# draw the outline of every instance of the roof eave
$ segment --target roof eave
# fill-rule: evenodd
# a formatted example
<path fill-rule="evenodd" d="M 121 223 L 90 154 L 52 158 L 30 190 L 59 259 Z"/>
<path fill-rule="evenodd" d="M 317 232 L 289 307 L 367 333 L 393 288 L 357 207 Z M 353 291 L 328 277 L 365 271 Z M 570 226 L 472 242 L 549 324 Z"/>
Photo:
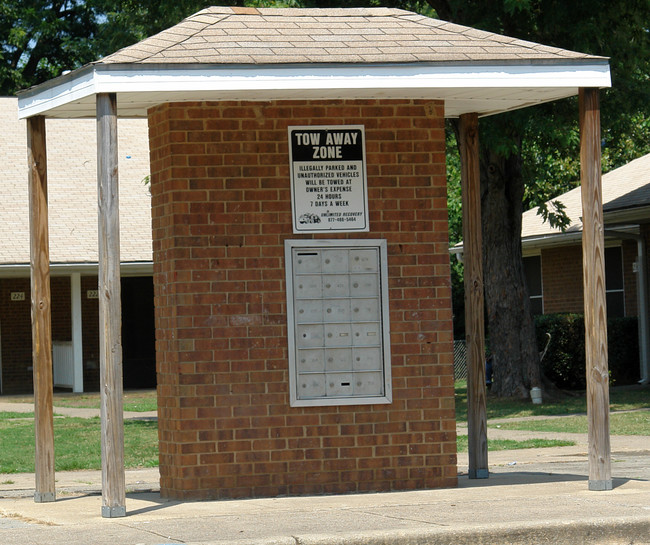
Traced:
<path fill-rule="evenodd" d="M 118 93 L 118 115 L 129 117 L 146 115 L 146 108 L 155 103 L 190 100 L 228 100 L 233 98 L 259 100 L 305 98 L 375 98 L 388 97 L 457 100 L 457 111 L 448 110 L 448 117 L 475 111 L 474 103 L 489 95 L 490 105 L 485 102 L 478 114 L 485 115 L 574 95 L 580 87 L 602 88 L 612 86 L 607 59 L 592 58 L 557 61 L 461 62 L 411 62 L 399 63 L 232 65 L 224 64 L 104 64 L 98 62 L 18 93 L 20 118 L 42 115 L 53 117 L 90 117 L 94 108 L 94 95 L 101 93 Z M 79 105 L 81 114 L 75 115 L 75 105 Z M 134 107 L 129 112 L 128 103 Z"/>

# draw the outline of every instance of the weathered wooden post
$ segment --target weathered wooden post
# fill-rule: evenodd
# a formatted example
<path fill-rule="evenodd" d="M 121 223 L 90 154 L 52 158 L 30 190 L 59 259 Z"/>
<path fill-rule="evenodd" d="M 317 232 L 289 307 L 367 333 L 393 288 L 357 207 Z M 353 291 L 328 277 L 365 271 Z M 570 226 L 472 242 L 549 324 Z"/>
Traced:
<path fill-rule="evenodd" d="M 590 490 L 612 490 L 609 424 L 609 385 L 607 335 L 607 323 L 604 256 L 604 232 L 602 202 L 600 114 L 598 89 L 582 88 L 579 93 L 581 148 L 581 186 L 583 229 L 583 263 L 585 326 L 586 373 L 587 389 L 589 485 Z"/>
<path fill-rule="evenodd" d="M 115 94 L 97 94 L 98 196 L 99 220 L 99 279 L 100 359 L 102 486 L 102 517 L 121 517 L 126 515 L 124 461 L 122 356 L 121 333 L 121 296 L 120 273 L 118 171 L 117 128 L 117 106 Z"/>
<path fill-rule="evenodd" d="M 53 386 L 50 277 L 48 213 L 46 136 L 45 119 L 42 115 L 27 119 L 28 172 L 30 223 L 31 299 L 33 362 L 33 378 L 35 409 L 35 502 L 51 502 L 55 500 L 54 442 L 53 419 Z"/>
<path fill-rule="evenodd" d="M 473 113 L 460 115 L 461 188 L 462 192 L 464 260 L 465 310 L 468 374 L 468 432 L 469 478 L 485 478 L 489 477 L 487 447 L 487 435 L 485 369 L 484 330 L 484 300 L 482 254 L 480 183 L 478 123 L 478 115 Z"/>

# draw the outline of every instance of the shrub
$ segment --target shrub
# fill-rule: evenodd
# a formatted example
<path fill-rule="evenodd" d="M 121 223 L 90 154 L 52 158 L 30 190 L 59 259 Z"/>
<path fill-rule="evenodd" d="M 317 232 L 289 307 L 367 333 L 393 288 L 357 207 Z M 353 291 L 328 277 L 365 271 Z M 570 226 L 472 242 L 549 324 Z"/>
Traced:
<path fill-rule="evenodd" d="M 559 387 L 566 389 L 586 389 L 585 339 L 584 318 L 582 314 L 549 314 L 535 316 L 537 343 L 541 352 L 546 345 L 548 332 L 551 336 L 549 346 L 542 363 L 542 369 L 547 378 Z M 630 384 L 639 379 L 639 369 L 637 319 L 633 318 L 613 318 L 608 321 L 608 358 L 611 383 Z"/>

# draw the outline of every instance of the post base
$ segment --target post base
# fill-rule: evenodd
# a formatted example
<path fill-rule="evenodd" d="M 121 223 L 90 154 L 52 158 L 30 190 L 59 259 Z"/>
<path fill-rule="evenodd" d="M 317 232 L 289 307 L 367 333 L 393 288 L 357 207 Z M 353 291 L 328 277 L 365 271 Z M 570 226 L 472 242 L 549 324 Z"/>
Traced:
<path fill-rule="evenodd" d="M 53 492 L 35 492 L 34 497 L 35 504 L 36 503 L 43 503 L 54 502 L 55 500 L 55 493 Z"/>
<path fill-rule="evenodd" d="M 125 506 L 118 506 L 114 507 L 106 506 L 102 506 L 102 518 L 111 518 L 126 517 L 126 510 Z"/>
<path fill-rule="evenodd" d="M 598 491 L 613 490 L 613 484 L 611 479 L 607 480 L 589 480 L 588 487 L 590 491 Z"/>
<path fill-rule="evenodd" d="M 489 478 L 489 470 L 487 469 L 478 469 L 474 470 L 469 470 L 468 475 L 470 479 L 485 479 Z"/>

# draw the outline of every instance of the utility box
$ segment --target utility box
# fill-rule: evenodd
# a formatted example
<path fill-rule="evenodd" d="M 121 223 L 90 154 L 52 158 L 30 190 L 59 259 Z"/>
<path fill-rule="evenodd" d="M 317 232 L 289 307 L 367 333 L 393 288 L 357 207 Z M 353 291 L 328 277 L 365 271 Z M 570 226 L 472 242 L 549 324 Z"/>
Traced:
<path fill-rule="evenodd" d="M 285 244 L 289 342 L 290 386 L 290 406 L 311 406 L 391 403 L 387 265 L 385 240 L 286 240 Z"/>

